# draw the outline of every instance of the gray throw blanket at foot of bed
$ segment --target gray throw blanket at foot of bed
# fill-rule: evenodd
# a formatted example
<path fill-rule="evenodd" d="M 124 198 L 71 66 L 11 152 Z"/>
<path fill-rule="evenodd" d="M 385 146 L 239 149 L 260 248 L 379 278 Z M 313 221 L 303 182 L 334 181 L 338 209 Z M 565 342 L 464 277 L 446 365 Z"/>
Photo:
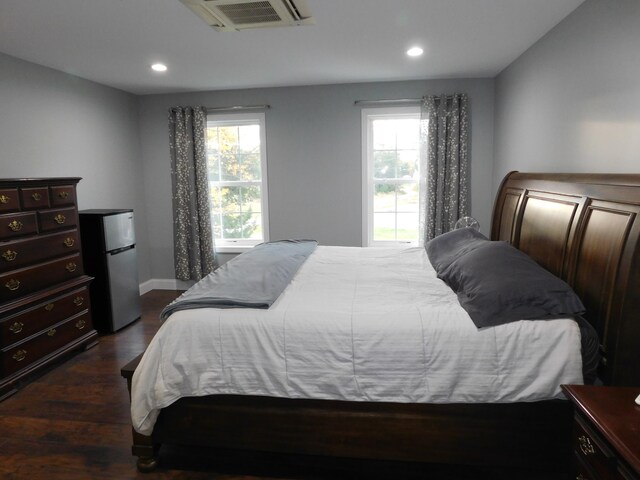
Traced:
<path fill-rule="evenodd" d="M 269 308 L 277 299 L 287 286 L 299 268 L 318 245 L 315 240 L 284 240 L 260 244 L 229 261 L 201 280 L 163 310 L 160 316 L 162 321 L 174 312 L 180 310 L 211 307 L 218 308 Z"/>

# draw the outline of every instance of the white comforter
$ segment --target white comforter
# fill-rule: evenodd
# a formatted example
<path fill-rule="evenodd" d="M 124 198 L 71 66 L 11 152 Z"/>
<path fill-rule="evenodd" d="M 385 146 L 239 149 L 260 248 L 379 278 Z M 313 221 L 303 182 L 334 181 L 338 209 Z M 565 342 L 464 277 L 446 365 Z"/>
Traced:
<path fill-rule="evenodd" d="M 134 429 L 143 434 L 150 434 L 160 409 L 182 397 L 215 394 L 236 394 L 341 400 L 436 403 L 517 402 L 561 398 L 560 383 L 582 384 L 579 328 L 573 320 L 522 321 L 478 331 L 447 285 L 437 278 L 423 248 L 395 249 L 384 248 L 318 247 L 296 274 L 293 280 L 271 309 L 205 309 L 181 311 L 172 315 L 162 326 L 147 349 L 132 379 L 132 417 Z"/>

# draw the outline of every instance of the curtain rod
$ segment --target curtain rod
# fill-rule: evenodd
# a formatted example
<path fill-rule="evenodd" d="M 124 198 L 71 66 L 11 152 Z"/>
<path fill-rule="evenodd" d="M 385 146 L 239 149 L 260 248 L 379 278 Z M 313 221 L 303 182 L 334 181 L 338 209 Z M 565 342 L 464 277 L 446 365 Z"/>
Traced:
<path fill-rule="evenodd" d="M 402 98 L 398 99 L 394 99 L 372 100 L 356 100 L 353 105 L 371 105 L 394 104 L 414 104 L 422 102 L 422 98 Z M 452 99 L 454 95 L 445 95 L 445 99 Z M 442 96 L 437 96 L 438 99 Z"/>
<path fill-rule="evenodd" d="M 255 110 L 262 110 L 269 109 L 271 105 L 265 104 L 261 105 L 239 105 L 220 107 L 216 107 L 206 108 L 207 112 L 213 112 L 232 111 Z"/>
<path fill-rule="evenodd" d="M 367 105 L 388 104 L 411 103 L 417 103 L 421 102 L 421 99 L 401 98 L 403 99 L 395 99 L 373 100 L 356 100 L 353 105 Z"/>

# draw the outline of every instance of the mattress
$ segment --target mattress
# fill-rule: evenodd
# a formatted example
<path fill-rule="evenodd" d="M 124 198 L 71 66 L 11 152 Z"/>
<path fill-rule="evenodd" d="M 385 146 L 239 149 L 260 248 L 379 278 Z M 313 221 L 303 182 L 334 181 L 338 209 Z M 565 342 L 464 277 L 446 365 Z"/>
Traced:
<path fill-rule="evenodd" d="M 368 248 L 319 246 L 298 271 L 289 285 L 270 309 L 230 309 L 206 308 L 176 312 L 165 321 L 144 354 L 132 380 L 132 419 L 135 430 L 149 436 L 160 410 L 184 396 L 224 394 L 374 402 L 429 403 L 492 403 L 525 402 L 562 398 L 560 384 L 583 384 L 579 326 L 571 319 L 518 321 L 490 328 L 477 329 L 451 289 L 437 277 L 423 248 Z"/>

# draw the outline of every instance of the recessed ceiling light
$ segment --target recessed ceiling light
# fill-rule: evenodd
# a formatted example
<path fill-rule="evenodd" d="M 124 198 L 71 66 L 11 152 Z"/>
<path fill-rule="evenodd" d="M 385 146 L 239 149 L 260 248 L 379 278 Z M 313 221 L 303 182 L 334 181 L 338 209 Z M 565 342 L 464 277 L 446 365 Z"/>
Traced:
<path fill-rule="evenodd" d="M 408 50 L 407 51 L 406 53 L 408 56 L 415 57 L 419 56 L 423 54 L 423 49 L 419 47 L 413 47 Z"/>
<path fill-rule="evenodd" d="M 164 64 L 160 63 L 156 63 L 152 65 L 151 64 L 151 69 L 155 71 L 156 72 L 163 72 L 167 71 L 167 66 Z"/>

